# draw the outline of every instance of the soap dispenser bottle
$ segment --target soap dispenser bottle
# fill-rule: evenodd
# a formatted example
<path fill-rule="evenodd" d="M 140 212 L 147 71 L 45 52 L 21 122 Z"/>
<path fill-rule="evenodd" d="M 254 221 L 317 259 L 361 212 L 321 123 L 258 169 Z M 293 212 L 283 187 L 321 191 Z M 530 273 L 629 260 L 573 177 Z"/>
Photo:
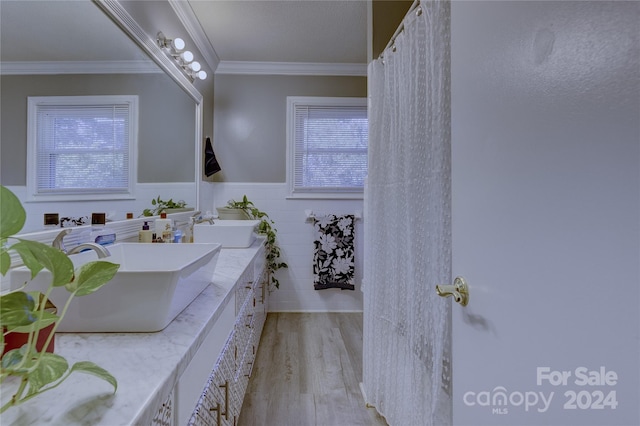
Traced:
<path fill-rule="evenodd" d="M 144 222 L 144 224 L 141 231 L 139 231 L 139 242 L 144 243 L 149 243 L 153 242 L 153 233 L 150 229 L 148 222 Z"/>
<path fill-rule="evenodd" d="M 162 212 L 159 219 L 156 219 L 155 224 L 155 229 L 157 238 L 162 238 L 163 242 L 168 243 L 173 242 L 173 221 L 170 219 L 168 219 L 166 213 Z"/>

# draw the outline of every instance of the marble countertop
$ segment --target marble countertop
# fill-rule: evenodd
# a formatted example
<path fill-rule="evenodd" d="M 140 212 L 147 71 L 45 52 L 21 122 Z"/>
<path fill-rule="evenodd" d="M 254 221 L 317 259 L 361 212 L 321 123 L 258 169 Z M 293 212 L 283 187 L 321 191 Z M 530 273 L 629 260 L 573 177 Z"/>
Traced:
<path fill-rule="evenodd" d="M 0 416 L 0 425 L 102 425 L 111 426 L 136 424 L 149 425 L 159 407 L 166 399 L 216 321 L 226 304 L 233 300 L 233 291 L 239 278 L 259 250 L 262 240 L 258 239 L 249 249 L 221 249 L 211 284 L 181 313 L 164 330 L 154 333 L 57 333 L 55 341 L 55 353 L 65 357 L 70 365 L 78 361 L 91 361 L 110 372 L 118 381 L 117 393 L 113 394 L 111 385 L 99 378 L 81 373 L 74 373 L 58 387 L 16 407 L 12 407 Z M 4 382 L 0 398 L 3 405 L 11 396 L 10 389 L 18 383 Z"/>

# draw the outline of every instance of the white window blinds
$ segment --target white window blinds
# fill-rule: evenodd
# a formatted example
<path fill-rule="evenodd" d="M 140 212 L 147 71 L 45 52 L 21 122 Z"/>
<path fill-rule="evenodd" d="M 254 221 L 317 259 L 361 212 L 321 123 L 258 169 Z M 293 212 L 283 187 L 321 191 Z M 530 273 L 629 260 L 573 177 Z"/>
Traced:
<path fill-rule="evenodd" d="M 57 104 L 53 98 L 40 103 L 34 100 L 31 113 L 35 119 L 35 137 L 30 142 L 32 153 L 31 158 L 34 172 L 32 194 L 37 195 L 85 194 L 126 194 L 131 192 L 133 171 L 134 164 L 131 157 L 135 155 L 135 133 L 132 128 L 137 117 L 137 103 L 134 97 L 117 97 L 121 99 L 93 97 L 86 99 L 72 97 L 67 99 L 59 98 Z"/>
<path fill-rule="evenodd" d="M 362 192 L 367 171 L 367 159 L 368 127 L 366 99 L 356 98 L 293 98 L 290 113 L 293 117 L 293 154 L 292 192 Z"/>

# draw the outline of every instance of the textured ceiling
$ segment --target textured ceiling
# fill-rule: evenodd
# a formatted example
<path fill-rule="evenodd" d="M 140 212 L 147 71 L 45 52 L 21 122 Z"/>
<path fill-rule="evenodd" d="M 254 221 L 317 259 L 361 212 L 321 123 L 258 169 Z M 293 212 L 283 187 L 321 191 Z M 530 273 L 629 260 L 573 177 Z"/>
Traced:
<path fill-rule="evenodd" d="M 218 58 L 223 61 L 246 61 L 365 64 L 367 60 L 366 35 L 366 0 L 232 0 L 189 0 L 188 2 Z M 5 61 L 88 61 L 139 60 L 147 58 L 128 37 L 89 0 L 0 0 L 0 60 Z"/>
<path fill-rule="evenodd" d="M 367 63 L 366 40 L 367 39 L 366 2 L 361 0 L 298 0 L 280 1 L 258 0 L 189 0 L 189 3 L 210 43 L 221 61 L 311 62 L 328 63 Z"/>

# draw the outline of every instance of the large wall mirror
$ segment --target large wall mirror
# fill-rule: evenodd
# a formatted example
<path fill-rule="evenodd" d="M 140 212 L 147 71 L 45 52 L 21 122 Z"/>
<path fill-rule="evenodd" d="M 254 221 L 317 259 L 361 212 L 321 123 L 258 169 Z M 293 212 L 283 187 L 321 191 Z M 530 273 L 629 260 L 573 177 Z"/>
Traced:
<path fill-rule="evenodd" d="M 28 220 L 22 232 L 33 232 L 43 229 L 43 213 L 58 213 L 62 216 L 78 217 L 96 212 L 105 212 L 114 220 L 124 219 L 127 212 L 133 212 L 136 217 L 146 208 L 151 207 L 151 200 L 158 196 L 164 199 L 184 200 L 191 207 L 198 208 L 199 144 L 201 137 L 201 97 L 191 85 L 180 81 L 163 62 L 168 58 L 161 58 L 139 39 L 134 41 L 135 23 L 119 17 L 109 9 L 118 2 L 100 1 L 3 1 L 0 26 L 0 72 L 2 120 L 0 146 L 0 182 L 26 201 L 27 161 L 27 98 L 34 96 L 133 95 L 139 97 L 139 108 L 136 188 L 133 199 L 109 201 L 86 200 L 69 202 L 24 202 Z M 139 37 L 149 37 L 138 30 Z"/>

